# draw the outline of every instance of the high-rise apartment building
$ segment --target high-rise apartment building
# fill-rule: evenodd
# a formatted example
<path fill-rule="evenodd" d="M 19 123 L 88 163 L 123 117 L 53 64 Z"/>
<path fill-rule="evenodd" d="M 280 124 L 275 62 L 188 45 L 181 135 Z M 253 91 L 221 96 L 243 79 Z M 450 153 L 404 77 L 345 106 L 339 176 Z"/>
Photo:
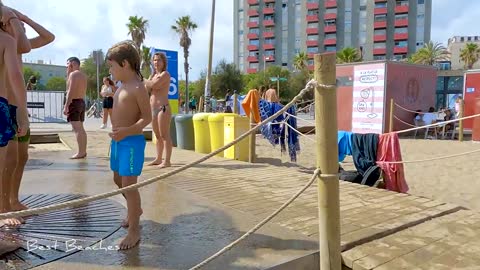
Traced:
<path fill-rule="evenodd" d="M 270 64 L 280 65 L 292 69 L 294 56 L 301 52 L 307 53 L 309 57 L 308 67 L 313 69 L 313 54 L 328 51 L 336 51 L 346 47 L 353 47 L 359 49 L 362 53 L 364 60 L 402 59 L 414 52 L 430 40 L 432 0 L 234 0 L 234 61 L 241 70 L 248 73 L 253 73 L 263 69 Z"/>

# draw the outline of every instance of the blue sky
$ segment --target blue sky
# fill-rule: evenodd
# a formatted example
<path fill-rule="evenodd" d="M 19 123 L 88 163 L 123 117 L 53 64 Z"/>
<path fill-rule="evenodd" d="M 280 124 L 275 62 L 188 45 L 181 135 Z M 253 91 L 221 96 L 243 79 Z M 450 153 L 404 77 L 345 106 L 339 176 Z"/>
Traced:
<path fill-rule="evenodd" d="M 53 32 L 57 37 L 55 42 L 47 47 L 36 50 L 24 56 L 24 61 L 35 61 L 40 59 L 55 64 L 63 65 L 68 57 L 73 55 L 85 58 L 93 49 L 102 49 L 106 51 L 110 45 L 128 38 L 126 25 L 129 15 L 136 15 L 143 16 L 150 21 L 150 26 L 145 43 L 148 46 L 179 51 L 179 57 L 183 59 L 183 54 L 178 42 L 177 36 L 171 31 L 170 27 L 178 17 L 189 14 L 199 27 L 192 36 L 192 46 L 190 51 L 191 73 L 192 78 L 196 79 L 207 64 L 211 1 L 204 0 L 84 0 L 80 1 L 62 0 L 3 0 L 4 4 L 10 5 L 24 13 Z M 480 35 L 477 18 L 480 18 L 480 2 L 476 0 L 433 0 L 432 40 L 446 44 L 448 38 L 454 35 Z M 233 61 L 233 0 L 217 0 L 214 51 L 214 64 L 223 58 L 229 61 Z M 179 68 L 179 76 L 183 76 L 183 68 Z M 33 35 L 32 31 L 28 30 L 28 35 Z M 461 6 L 455 2 L 462 2 Z"/>

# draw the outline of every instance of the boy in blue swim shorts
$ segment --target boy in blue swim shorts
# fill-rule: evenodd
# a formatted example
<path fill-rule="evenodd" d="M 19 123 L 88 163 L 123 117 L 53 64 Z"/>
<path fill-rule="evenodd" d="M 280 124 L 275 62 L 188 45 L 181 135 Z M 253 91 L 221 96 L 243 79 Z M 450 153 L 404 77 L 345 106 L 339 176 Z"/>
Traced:
<path fill-rule="evenodd" d="M 143 82 L 143 78 L 140 72 L 140 66 L 141 60 L 136 48 L 131 42 L 121 42 L 108 50 L 106 59 L 110 72 L 116 80 L 120 80 L 122 83 L 121 87 L 115 92 L 111 119 L 112 125 L 112 132 L 108 134 L 112 138 L 111 147 L 111 153 L 110 166 L 114 174 L 114 182 L 121 188 L 137 183 L 137 179 L 141 174 L 144 162 L 144 156 L 146 141 L 142 130 L 153 120 L 149 103 L 149 98 Z M 128 215 L 123 225 L 129 229 L 127 235 L 120 243 L 119 248 L 123 250 L 132 248 L 140 241 L 140 228 L 139 223 L 142 212 L 140 195 L 138 190 L 133 190 L 124 193 L 127 203 Z"/>

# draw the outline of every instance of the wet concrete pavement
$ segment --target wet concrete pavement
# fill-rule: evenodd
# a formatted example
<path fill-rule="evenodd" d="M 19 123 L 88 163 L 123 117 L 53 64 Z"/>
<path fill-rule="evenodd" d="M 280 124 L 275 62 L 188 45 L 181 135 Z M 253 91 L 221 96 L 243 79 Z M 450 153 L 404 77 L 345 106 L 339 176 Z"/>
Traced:
<path fill-rule="evenodd" d="M 192 193 L 183 191 L 160 181 L 140 190 L 144 212 L 141 222 L 142 228 L 142 239 L 139 246 L 127 252 L 111 251 L 82 251 L 66 258 L 40 267 L 37 269 L 187 269 L 211 255 L 240 236 L 258 222 L 258 217 L 235 210 L 208 200 Z M 72 151 L 61 151 L 51 152 L 35 151 L 31 152 L 30 167 L 26 170 L 21 194 L 40 193 L 77 193 L 91 195 L 115 189 L 105 152 L 103 147 L 97 147 L 89 152 L 89 159 L 73 161 L 68 159 Z M 317 242 L 308 237 L 275 224 L 269 224 L 247 240 L 207 266 L 203 269 L 240 269 L 245 270 L 264 269 L 312 252 L 318 247 Z M 121 229 L 103 242 L 103 246 L 115 245 L 127 232 Z M 125 205 L 123 196 L 116 196 L 111 198 Z"/>

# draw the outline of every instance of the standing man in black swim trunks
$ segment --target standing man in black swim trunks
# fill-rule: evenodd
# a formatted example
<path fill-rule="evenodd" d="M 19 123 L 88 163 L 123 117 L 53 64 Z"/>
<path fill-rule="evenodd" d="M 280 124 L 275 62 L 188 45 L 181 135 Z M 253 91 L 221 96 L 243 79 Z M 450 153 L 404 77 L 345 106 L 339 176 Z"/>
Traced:
<path fill-rule="evenodd" d="M 80 60 L 76 57 L 70 57 L 67 61 L 67 91 L 66 102 L 64 108 L 64 114 L 67 115 L 67 121 L 71 123 L 78 143 L 78 152 L 70 158 L 73 159 L 84 159 L 87 155 L 87 135 L 83 125 L 85 118 L 85 113 L 86 105 L 84 99 L 86 95 L 87 83 L 87 77 L 84 73 L 80 71 Z"/>

